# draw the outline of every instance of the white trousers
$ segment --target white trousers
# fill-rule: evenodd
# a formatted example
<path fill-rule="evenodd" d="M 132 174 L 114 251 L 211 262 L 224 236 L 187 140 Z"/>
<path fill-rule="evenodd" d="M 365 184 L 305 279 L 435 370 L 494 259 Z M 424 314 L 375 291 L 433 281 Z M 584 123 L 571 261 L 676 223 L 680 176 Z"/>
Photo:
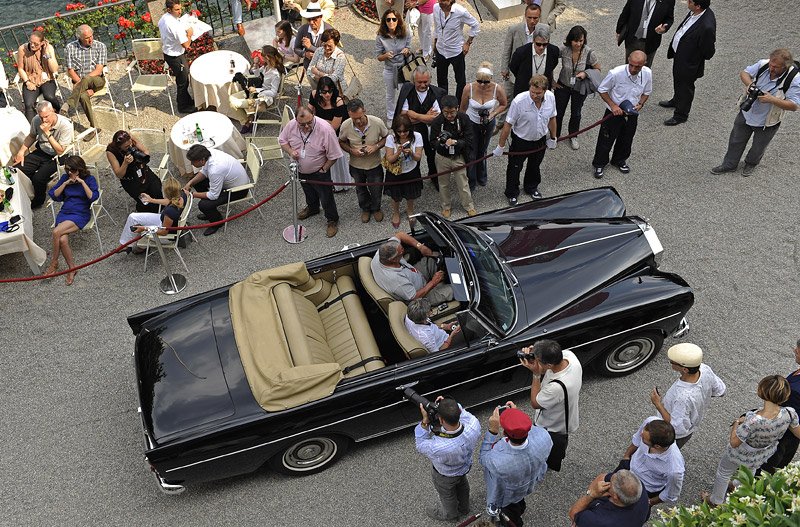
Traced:
<path fill-rule="evenodd" d="M 383 76 L 385 84 L 386 96 L 386 115 L 390 125 L 393 119 L 398 90 L 397 89 L 397 70 L 395 65 L 392 65 L 392 69 L 384 67 Z"/>
<path fill-rule="evenodd" d="M 739 468 L 739 462 L 731 460 L 726 450 L 723 454 L 719 462 L 716 473 L 714 484 L 710 496 L 710 500 L 713 504 L 718 505 L 724 503 L 729 481 Z"/>
<path fill-rule="evenodd" d="M 120 236 L 119 243 L 122 245 L 139 236 L 138 234 L 131 232 L 130 227 L 135 225 L 150 226 L 156 226 L 160 227 L 162 224 L 160 214 L 156 213 L 134 212 L 129 214 Z"/>
<path fill-rule="evenodd" d="M 433 15 L 431 14 L 420 13 L 418 32 L 420 47 L 423 52 L 423 56 L 427 56 L 432 55 L 433 51 L 432 45 L 433 41 L 432 37 L 433 33 Z"/>

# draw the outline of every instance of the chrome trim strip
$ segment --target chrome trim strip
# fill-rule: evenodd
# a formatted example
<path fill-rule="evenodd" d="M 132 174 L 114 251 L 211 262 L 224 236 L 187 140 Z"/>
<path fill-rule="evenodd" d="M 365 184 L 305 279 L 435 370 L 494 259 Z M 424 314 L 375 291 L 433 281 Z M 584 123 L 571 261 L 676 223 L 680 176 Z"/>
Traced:
<path fill-rule="evenodd" d="M 211 461 L 242 453 L 299 436 L 304 435 L 366 415 L 405 403 L 405 399 L 357 415 L 344 418 L 334 422 L 263 443 L 196 462 L 166 470 L 167 473 L 180 470 Z M 674 317 L 681 314 L 678 312 L 671 315 L 610 335 L 571 347 L 570 349 L 575 349 L 642 328 Z M 498 370 L 429 392 L 425 392 L 426 396 L 456 387 L 518 367 L 517 363 Z M 410 425 L 403 425 L 396 428 L 357 440 L 356 442 L 361 442 L 365 440 L 406 428 Z M 470 406 L 476 406 L 487 402 L 483 401 Z M 507 393 L 516 393 L 516 390 Z"/>
<path fill-rule="evenodd" d="M 629 234 L 640 233 L 642 232 L 637 226 L 637 229 L 627 231 L 595 239 L 582 242 L 567 246 L 549 250 L 512 259 L 505 261 L 508 263 L 515 263 L 524 260 L 529 259 L 548 254 L 562 251 L 581 246 Z"/>
<path fill-rule="evenodd" d="M 673 338 L 681 338 L 688 334 L 690 330 L 690 324 L 685 317 L 681 319 L 678 327 L 672 335 Z"/>

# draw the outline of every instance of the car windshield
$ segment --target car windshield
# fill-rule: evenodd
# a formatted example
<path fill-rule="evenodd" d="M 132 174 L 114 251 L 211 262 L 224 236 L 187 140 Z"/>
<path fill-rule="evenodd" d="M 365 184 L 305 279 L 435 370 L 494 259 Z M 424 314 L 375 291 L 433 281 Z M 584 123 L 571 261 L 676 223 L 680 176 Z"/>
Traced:
<path fill-rule="evenodd" d="M 479 292 L 478 310 L 501 330 L 506 333 L 513 327 L 516 316 L 516 306 L 513 292 L 500 263 L 486 241 L 470 228 L 454 224 L 450 224 L 464 247 L 475 270 Z"/>

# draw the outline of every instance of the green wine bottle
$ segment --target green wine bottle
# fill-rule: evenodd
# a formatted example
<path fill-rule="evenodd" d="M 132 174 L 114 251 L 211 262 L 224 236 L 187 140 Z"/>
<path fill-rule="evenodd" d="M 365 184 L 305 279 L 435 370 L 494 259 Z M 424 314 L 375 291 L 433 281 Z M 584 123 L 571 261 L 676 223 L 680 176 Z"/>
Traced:
<path fill-rule="evenodd" d="M 199 123 L 196 123 L 195 133 L 196 137 L 198 143 L 202 143 L 204 139 L 203 136 L 202 131 L 199 125 Z"/>

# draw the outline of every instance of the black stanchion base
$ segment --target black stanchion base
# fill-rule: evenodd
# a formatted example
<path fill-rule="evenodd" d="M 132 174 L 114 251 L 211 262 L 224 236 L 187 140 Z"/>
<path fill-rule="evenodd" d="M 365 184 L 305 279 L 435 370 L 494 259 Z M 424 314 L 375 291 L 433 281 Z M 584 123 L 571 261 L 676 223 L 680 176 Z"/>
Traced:
<path fill-rule="evenodd" d="M 160 288 L 161 292 L 168 295 L 173 295 L 179 293 L 185 289 L 187 282 L 185 276 L 178 274 L 171 274 L 160 281 Z"/>

